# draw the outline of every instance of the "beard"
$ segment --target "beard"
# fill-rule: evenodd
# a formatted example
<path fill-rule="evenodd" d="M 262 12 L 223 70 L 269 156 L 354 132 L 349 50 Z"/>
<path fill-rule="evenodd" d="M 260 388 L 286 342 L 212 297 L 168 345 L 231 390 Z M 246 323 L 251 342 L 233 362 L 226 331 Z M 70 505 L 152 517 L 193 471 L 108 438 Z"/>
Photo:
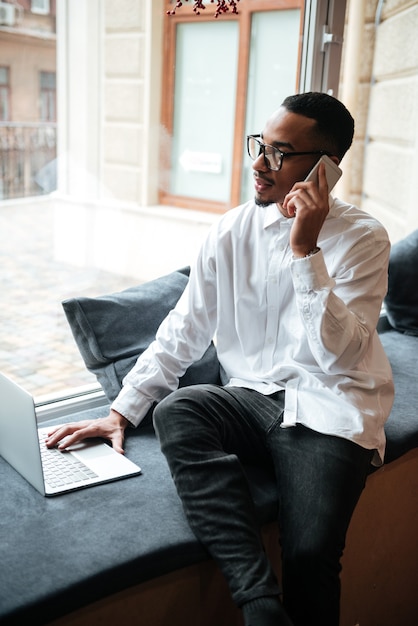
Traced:
<path fill-rule="evenodd" d="M 263 201 L 256 196 L 255 195 L 254 200 L 256 205 L 262 207 L 260 208 L 265 208 L 269 206 L 269 205 L 273 203 L 272 201 Z"/>

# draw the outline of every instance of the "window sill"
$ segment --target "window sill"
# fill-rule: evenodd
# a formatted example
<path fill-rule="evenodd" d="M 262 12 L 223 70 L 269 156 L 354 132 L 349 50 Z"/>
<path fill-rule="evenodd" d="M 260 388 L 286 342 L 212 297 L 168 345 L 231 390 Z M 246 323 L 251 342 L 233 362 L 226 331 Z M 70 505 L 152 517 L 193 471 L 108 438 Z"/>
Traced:
<path fill-rule="evenodd" d="M 69 396 L 63 397 L 46 396 L 42 398 L 38 398 L 36 404 L 36 411 L 38 423 L 65 416 L 70 416 L 73 414 L 105 405 L 109 403 L 103 391 L 99 385 L 91 385 L 74 390 Z"/>

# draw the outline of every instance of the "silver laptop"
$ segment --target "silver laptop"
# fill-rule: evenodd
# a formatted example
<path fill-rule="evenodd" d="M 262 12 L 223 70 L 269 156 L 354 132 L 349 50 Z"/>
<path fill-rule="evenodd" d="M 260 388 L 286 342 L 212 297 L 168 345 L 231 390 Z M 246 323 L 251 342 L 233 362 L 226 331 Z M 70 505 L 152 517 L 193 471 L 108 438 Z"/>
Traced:
<path fill-rule="evenodd" d="M 43 441 L 50 428 L 38 428 L 33 397 L 26 391 L 7 377 L 0 373 L 0 455 L 44 496 L 52 496 L 83 488 L 140 474 L 142 469 L 102 441 L 96 439 L 86 441 L 71 447 L 68 451 L 60 451 L 56 448 L 47 449 Z"/>

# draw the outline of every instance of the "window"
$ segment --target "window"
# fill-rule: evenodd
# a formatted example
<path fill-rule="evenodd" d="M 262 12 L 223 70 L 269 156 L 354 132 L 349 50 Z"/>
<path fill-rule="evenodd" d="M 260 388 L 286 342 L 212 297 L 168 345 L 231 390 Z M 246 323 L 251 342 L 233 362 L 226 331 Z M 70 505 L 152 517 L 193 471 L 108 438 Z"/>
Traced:
<path fill-rule="evenodd" d="M 5 121 L 10 119 L 10 96 L 9 73 L 9 68 L 0 66 L 0 121 Z"/>
<path fill-rule="evenodd" d="M 220 211 L 237 204 L 248 195 L 250 186 L 249 167 L 244 151 L 246 134 L 259 131 L 267 118 L 288 94 L 297 91 L 301 33 L 303 22 L 303 1 L 289 0 L 278 3 L 273 0 L 245 0 L 238 5 L 238 16 L 228 12 L 216 21 L 213 17 L 214 10 L 209 3 L 204 15 L 195 16 L 192 7 L 184 6 L 165 21 L 165 37 L 167 49 L 163 93 L 174 91 L 175 99 L 165 99 L 162 114 L 163 124 L 172 140 L 170 145 L 165 145 L 161 157 L 168 174 L 161 196 L 162 203 L 194 208 L 203 206 L 211 210 Z"/>
<path fill-rule="evenodd" d="M 335 14 L 333 0 L 240 0 L 238 16 L 226 15 L 215 21 L 209 0 L 206 16 L 186 15 L 184 6 L 173 18 L 165 15 L 166 0 L 143 0 L 76 3 L 72 0 L 60 0 L 58 4 L 55 58 L 55 15 L 31 16 L 29 0 L 25 5 L 25 15 L 39 31 L 39 37 L 25 31 L 0 39 L 0 57 L 5 65 L 0 67 L 1 115 L 9 119 L 0 123 L 0 163 L 8 168 L 8 188 L 15 190 L 20 179 L 27 181 L 25 193 L 0 194 L 0 287 L 4 303 L 0 309 L 0 369 L 34 394 L 37 404 L 45 398 L 81 393 L 80 388 L 97 387 L 96 379 L 84 366 L 61 308 L 61 300 L 74 296 L 94 296 L 121 290 L 149 279 L 143 271 L 152 271 L 156 276 L 181 266 L 176 255 L 190 257 L 214 216 L 207 210 L 220 212 L 248 197 L 248 160 L 244 153 L 244 139 L 247 132 L 259 132 L 267 116 L 288 93 L 303 88 L 329 89 L 331 60 L 338 55 L 337 45 L 321 50 L 323 25 Z M 51 181 L 58 169 L 58 190 L 51 195 Z M 165 160 L 167 177 L 161 179 L 161 162 Z M 200 209 L 196 214 L 171 207 Z M 60 154 L 55 160 L 55 131 Z M 164 206 L 158 205 L 161 182 Z M 164 127 L 160 126 L 160 97 L 163 103 L 161 114 Z M 3 129 L 11 139 L 3 142 Z M 187 237 L 176 236 L 186 230 Z"/>
<path fill-rule="evenodd" d="M 32 13 L 45 14 L 49 14 L 50 10 L 50 0 L 31 0 L 31 9 Z"/>
<path fill-rule="evenodd" d="M 55 72 L 46 72 L 40 71 L 40 121 L 56 121 L 56 76 Z"/>

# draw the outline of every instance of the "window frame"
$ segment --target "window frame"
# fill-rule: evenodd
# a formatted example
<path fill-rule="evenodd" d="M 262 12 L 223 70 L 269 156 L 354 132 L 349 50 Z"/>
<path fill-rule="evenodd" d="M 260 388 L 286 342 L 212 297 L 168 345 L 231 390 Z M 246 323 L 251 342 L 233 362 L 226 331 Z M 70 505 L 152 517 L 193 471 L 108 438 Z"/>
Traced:
<path fill-rule="evenodd" d="M 299 88 L 299 92 L 312 91 L 318 91 L 325 92 L 338 97 L 338 93 L 345 22 L 347 0 L 305 0 L 304 32 L 303 36 L 301 66 Z"/>
<path fill-rule="evenodd" d="M 248 0 L 243 0 L 238 6 L 238 16 L 229 11 L 217 19 L 239 21 L 239 49 L 236 90 L 234 135 L 232 159 L 233 163 L 239 165 L 233 169 L 229 199 L 225 202 L 220 202 L 173 194 L 161 188 L 159 192 L 159 204 L 189 209 L 221 213 L 240 203 L 242 168 L 241 164 L 245 138 L 245 125 L 248 73 L 250 57 L 251 26 L 252 16 L 255 13 L 276 10 L 301 9 L 300 36 L 303 32 L 304 16 L 304 0 L 258 0 L 256 5 Z M 176 28 L 181 23 L 187 23 L 191 24 L 197 20 L 209 22 L 214 20 L 214 6 L 208 2 L 207 9 L 196 16 L 191 5 L 184 5 L 173 15 L 167 16 L 164 26 L 163 74 L 162 93 L 174 93 L 175 81 L 176 39 Z M 162 99 L 161 123 L 167 134 L 164 143 L 164 147 L 161 151 L 160 160 L 164 171 L 171 171 L 171 160 L 170 139 L 173 133 L 174 105 L 173 99 Z M 166 12 L 173 8 L 172 0 L 166 0 Z M 300 68 L 302 50 L 300 46 L 298 64 Z M 296 76 L 295 85 L 299 82 L 301 76 Z"/>
<path fill-rule="evenodd" d="M 61 417 L 68 417 L 72 415 L 104 406 L 108 405 L 109 401 L 99 383 L 94 383 L 79 389 L 75 389 L 73 393 L 68 394 L 64 396 L 61 394 L 51 395 L 46 399 L 40 399 L 35 402 L 37 421 L 40 424 L 52 419 L 57 419 Z"/>

